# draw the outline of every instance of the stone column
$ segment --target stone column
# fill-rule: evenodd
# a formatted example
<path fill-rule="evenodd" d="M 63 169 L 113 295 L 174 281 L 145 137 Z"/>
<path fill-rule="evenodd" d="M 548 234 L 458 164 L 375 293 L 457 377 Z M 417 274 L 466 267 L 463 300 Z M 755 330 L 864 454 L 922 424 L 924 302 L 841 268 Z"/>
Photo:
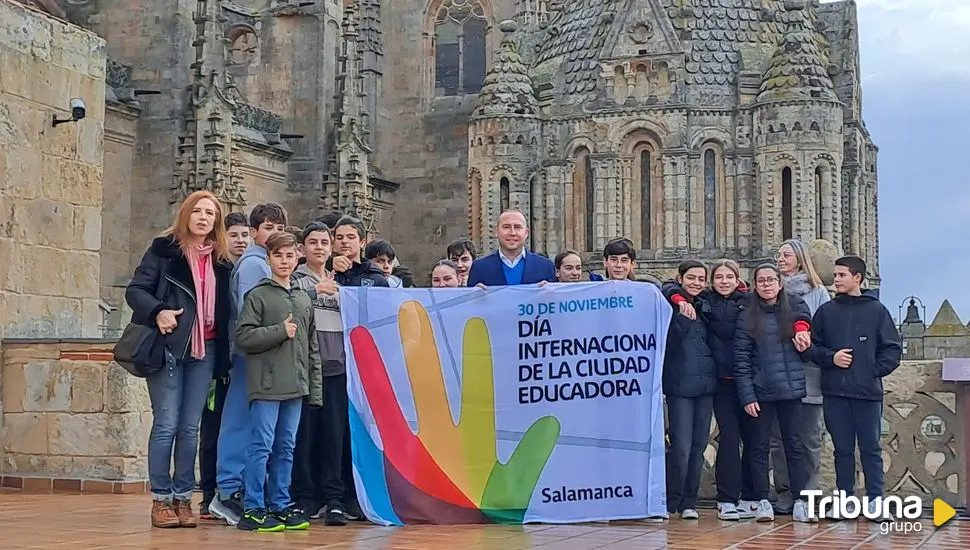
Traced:
<path fill-rule="evenodd" d="M 563 181 L 564 175 L 568 172 L 564 164 L 548 165 L 546 171 L 545 198 L 545 218 L 547 222 L 545 240 L 545 249 L 550 252 L 560 250 L 565 246 L 564 231 L 564 201 L 565 191 Z"/>
<path fill-rule="evenodd" d="M 531 196 L 530 209 L 530 218 L 529 222 L 531 227 L 532 245 L 533 250 L 548 254 L 548 249 L 546 246 L 546 233 L 547 219 L 545 204 L 546 199 L 545 180 L 544 172 L 538 170 L 533 176 L 529 183 Z"/>
<path fill-rule="evenodd" d="M 859 200 L 860 196 L 860 184 L 858 174 L 853 174 L 848 189 L 850 230 L 849 236 L 849 253 L 863 254 L 860 218 L 862 208 Z"/>
<path fill-rule="evenodd" d="M 750 157 L 738 157 L 736 161 L 735 207 L 736 215 L 736 243 L 739 255 L 743 257 L 750 253 L 751 249 L 755 246 L 753 217 L 754 205 L 752 198 L 752 191 L 755 179 L 754 160 Z"/>
<path fill-rule="evenodd" d="M 688 245 L 689 218 L 687 212 L 689 207 L 688 190 L 688 157 L 686 153 L 674 153 L 664 156 L 664 224 L 665 228 L 663 244 L 663 248 L 687 249 Z"/>
<path fill-rule="evenodd" d="M 633 183 L 632 179 L 633 169 L 633 160 L 628 157 L 624 157 L 617 160 L 619 179 L 618 189 L 619 193 L 618 225 L 621 229 L 621 233 L 635 242 L 638 240 L 634 235 L 633 212 Z M 642 248 L 649 248 L 649 243 L 645 243 Z"/>

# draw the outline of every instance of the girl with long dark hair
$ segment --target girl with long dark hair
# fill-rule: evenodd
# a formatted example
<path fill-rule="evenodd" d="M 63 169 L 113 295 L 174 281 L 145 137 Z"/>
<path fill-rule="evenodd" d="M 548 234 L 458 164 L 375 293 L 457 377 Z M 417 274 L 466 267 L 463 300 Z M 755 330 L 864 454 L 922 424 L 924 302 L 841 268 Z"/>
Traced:
<path fill-rule="evenodd" d="M 802 494 L 807 476 L 803 447 L 799 437 L 802 400 L 806 395 L 805 360 L 801 354 L 808 348 L 803 343 L 809 331 L 811 318 L 803 299 L 783 291 L 781 271 L 773 264 L 761 264 L 754 272 L 755 289 L 747 298 L 735 330 L 735 358 L 734 379 L 740 401 L 746 414 L 744 421 L 751 423 L 752 442 L 750 456 L 754 496 L 759 502 L 757 516 L 759 521 L 773 521 L 774 513 L 768 500 L 769 482 L 769 453 L 772 422 L 778 421 L 785 453 L 793 502 L 793 520 L 802 522 L 817 521 L 817 517 L 812 517 Z"/>

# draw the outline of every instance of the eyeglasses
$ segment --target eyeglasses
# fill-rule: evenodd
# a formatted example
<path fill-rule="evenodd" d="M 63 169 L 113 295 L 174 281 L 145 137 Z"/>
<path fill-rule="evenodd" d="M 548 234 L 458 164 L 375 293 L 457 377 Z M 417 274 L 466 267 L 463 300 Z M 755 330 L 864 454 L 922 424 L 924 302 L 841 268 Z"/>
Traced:
<path fill-rule="evenodd" d="M 761 286 L 769 286 L 774 284 L 778 282 L 779 278 L 771 278 L 757 279 L 755 283 Z"/>

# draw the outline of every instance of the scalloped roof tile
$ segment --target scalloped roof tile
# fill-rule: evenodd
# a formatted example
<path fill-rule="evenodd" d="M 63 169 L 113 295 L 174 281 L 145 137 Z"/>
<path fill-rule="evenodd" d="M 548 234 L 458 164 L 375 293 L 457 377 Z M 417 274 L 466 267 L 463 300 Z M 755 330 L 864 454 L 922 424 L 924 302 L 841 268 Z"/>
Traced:
<path fill-rule="evenodd" d="M 838 100 L 833 84 L 826 68 L 826 57 L 817 40 L 809 15 L 805 9 L 800 7 L 791 9 L 786 13 L 787 27 L 763 76 L 761 87 L 758 96 L 758 100 L 793 99 L 811 99 Z"/>
<path fill-rule="evenodd" d="M 691 4 L 669 6 L 667 10 L 675 29 L 683 33 L 691 33 L 691 47 L 686 60 L 686 83 L 691 84 L 722 84 L 733 83 L 738 70 L 741 57 L 737 47 L 743 43 L 774 44 L 779 40 L 781 27 L 776 16 L 780 11 L 781 5 L 780 0 L 697 0 Z"/>
<path fill-rule="evenodd" d="M 562 11 L 546 31 L 547 37 L 542 47 L 537 53 L 536 64 L 562 57 L 564 69 L 568 83 L 562 101 L 567 104 L 578 104 L 595 98 L 595 92 L 599 69 L 595 60 L 605 42 L 610 27 L 616 3 L 614 0 L 568 0 L 562 4 Z"/>
<path fill-rule="evenodd" d="M 479 94 L 479 102 L 474 112 L 475 116 L 522 114 L 535 114 L 539 111 L 532 81 L 528 74 L 528 69 L 518 51 L 518 46 L 513 37 L 514 25 L 502 28 L 505 35 L 485 77 L 483 86 Z"/>

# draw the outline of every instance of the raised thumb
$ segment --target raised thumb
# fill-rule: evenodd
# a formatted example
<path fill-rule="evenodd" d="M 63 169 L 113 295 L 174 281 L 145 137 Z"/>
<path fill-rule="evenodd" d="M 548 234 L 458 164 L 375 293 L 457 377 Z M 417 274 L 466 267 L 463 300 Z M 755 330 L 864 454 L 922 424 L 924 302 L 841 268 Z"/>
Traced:
<path fill-rule="evenodd" d="M 286 323 L 292 322 L 293 318 L 292 314 L 289 314 L 287 318 L 285 320 Z"/>
<path fill-rule="evenodd" d="M 180 315 L 183 313 L 184 309 L 185 308 L 181 308 L 179 309 L 174 311 L 174 315 Z"/>

